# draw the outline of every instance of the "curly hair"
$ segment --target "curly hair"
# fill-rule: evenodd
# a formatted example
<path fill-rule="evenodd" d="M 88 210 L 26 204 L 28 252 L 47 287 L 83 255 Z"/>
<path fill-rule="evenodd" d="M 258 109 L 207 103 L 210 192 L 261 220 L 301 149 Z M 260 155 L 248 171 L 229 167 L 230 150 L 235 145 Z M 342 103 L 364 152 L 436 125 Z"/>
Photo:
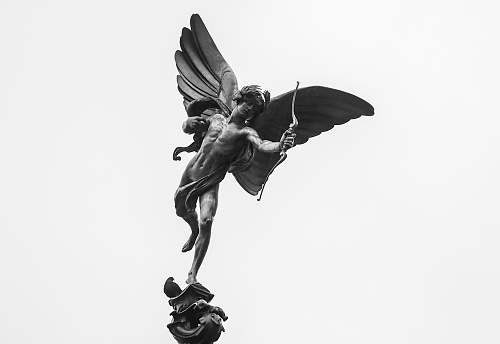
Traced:
<path fill-rule="evenodd" d="M 245 86 L 239 91 L 234 95 L 233 99 L 238 105 L 243 102 L 247 102 L 252 104 L 257 107 L 257 113 L 260 113 L 266 109 L 269 103 L 270 99 L 270 93 L 266 90 L 267 91 L 262 91 L 261 87 L 257 85 L 248 85 L 250 86 Z"/>

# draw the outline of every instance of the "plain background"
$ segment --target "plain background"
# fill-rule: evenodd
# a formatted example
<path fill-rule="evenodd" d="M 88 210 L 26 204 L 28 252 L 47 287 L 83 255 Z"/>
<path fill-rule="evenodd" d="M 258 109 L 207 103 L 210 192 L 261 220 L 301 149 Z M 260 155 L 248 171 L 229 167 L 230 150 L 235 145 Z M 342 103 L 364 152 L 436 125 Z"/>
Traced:
<path fill-rule="evenodd" d="M 189 233 L 187 225 L 174 214 L 173 195 L 189 157 L 186 153 L 180 163 L 171 160 L 171 150 L 192 140 L 180 131 L 185 114 L 176 86 L 173 54 L 179 47 L 180 32 L 192 13 L 200 14 L 221 51 L 237 75 L 240 85 L 260 84 L 275 96 L 293 89 L 298 79 L 302 86 L 322 85 L 347 91 L 365 99 L 375 107 L 375 117 L 356 119 L 290 151 L 288 160 L 272 175 L 261 203 L 243 191 L 229 174 L 220 187 L 220 202 L 209 251 L 198 279 L 216 295 L 214 302 L 230 315 L 219 343 L 456 343 L 500 343 L 499 156 L 499 8 L 494 1 L 176 1 L 0 1 L 0 343 L 175 343 L 166 328 L 170 310 L 162 290 L 165 279 L 173 275 L 182 287 L 193 255 L 179 252 Z"/>

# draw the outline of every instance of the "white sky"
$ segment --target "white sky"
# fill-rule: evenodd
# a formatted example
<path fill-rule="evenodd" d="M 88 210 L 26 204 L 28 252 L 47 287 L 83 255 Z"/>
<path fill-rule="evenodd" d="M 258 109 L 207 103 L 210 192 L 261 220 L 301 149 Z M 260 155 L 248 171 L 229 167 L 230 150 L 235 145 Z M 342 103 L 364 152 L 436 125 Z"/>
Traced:
<path fill-rule="evenodd" d="M 245 193 L 230 174 L 221 186 L 219 207 L 208 254 L 198 279 L 216 295 L 213 303 L 223 308 L 230 317 L 219 343 L 427 343 L 500 343 L 500 219 L 497 211 L 500 203 L 499 121 L 500 60 L 498 6 L 494 1 L 239 1 L 182 1 L 176 6 L 167 1 L 4 1 L 0 2 L 0 268 L 2 278 L 0 298 L 0 343 L 175 343 L 166 328 L 170 310 L 162 290 L 164 280 L 171 275 L 183 283 L 193 255 L 179 252 L 189 233 L 187 225 L 174 214 L 173 195 L 189 156 L 178 162 L 171 161 L 171 150 L 192 140 L 179 129 L 185 115 L 175 79 L 177 73 L 173 59 L 182 27 L 189 25 L 190 14 L 199 12 L 221 51 L 238 76 L 240 86 L 257 83 L 276 95 L 292 89 L 298 79 L 302 86 L 321 85 L 339 89 L 361 96 L 375 107 L 375 117 L 356 119 L 290 151 L 288 160 L 272 175 L 261 203 Z"/>

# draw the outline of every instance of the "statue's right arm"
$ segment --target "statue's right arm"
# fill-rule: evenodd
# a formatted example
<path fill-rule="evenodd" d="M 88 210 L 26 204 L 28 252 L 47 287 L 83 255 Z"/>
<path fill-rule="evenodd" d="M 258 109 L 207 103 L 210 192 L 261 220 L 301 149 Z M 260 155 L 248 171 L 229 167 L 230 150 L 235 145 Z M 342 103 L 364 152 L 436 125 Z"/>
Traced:
<path fill-rule="evenodd" d="M 194 117 L 190 117 L 185 121 L 184 121 L 182 125 L 182 129 L 185 133 L 189 134 L 193 134 L 199 132 L 203 132 L 207 130 L 209 125 L 209 119 L 204 119 L 204 118 L 200 116 L 196 116 Z"/>
<path fill-rule="evenodd" d="M 252 128 L 247 127 L 246 130 L 247 138 L 256 148 L 259 152 L 268 153 L 274 153 L 279 152 L 283 149 L 287 150 L 293 146 L 296 134 L 285 131 L 281 137 L 280 141 L 275 142 L 261 139 L 257 132 Z"/>
<path fill-rule="evenodd" d="M 249 128 L 247 127 L 245 131 L 246 131 L 246 137 L 249 142 L 259 151 L 265 153 L 271 153 L 280 152 L 281 150 L 281 143 L 279 142 L 274 142 L 266 140 L 262 140 L 258 134 L 253 128 Z"/>

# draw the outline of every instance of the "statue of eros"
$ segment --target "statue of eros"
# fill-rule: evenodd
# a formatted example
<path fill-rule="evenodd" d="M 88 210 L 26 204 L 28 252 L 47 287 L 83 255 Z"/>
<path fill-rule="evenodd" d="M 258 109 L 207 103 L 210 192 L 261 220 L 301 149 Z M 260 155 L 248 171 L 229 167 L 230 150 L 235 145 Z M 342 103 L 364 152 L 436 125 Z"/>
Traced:
<path fill-rule="evenodd" d="M 307 143 L 308 139 L 363 115 L 370 116 L 374 114 L 374 109 L 369 103 L 349 93 L 320 86 L 298 88 L 271 99 L 268 91 L 264 91 L 257 85 L 245 86 L 239 90 L 236 76 L 219 51 L 199 15 L 193 14 L 190 21 L 191 29 L 183 28 L 180 40 L 181 50 L 176 51 L 175 60 L 179 74 L 177 78 L 178 89 L 182 97 L 187 116 L 182 126 L 183 132 L 193 135 L 193 141 L 188 147 L 178 147 L 174 150 L 173 159 L 178 161 L 180 152 L 197 152 L 186 167 L 174 197 L 176 213 L 188 223 L 191 233 L 181 251 L 186 252 L 195 247 L 194 258 L 186 283 L 197 283 L 197 274 L 209 246 L 212 224 L 217 209 L 219 184 L 229 171 L 248 194 L 255 195 L 262 191 L 269 175 L 286 157 L 286 151 L 295 145 Z M 195 209 L 199 201 L 199 215 Z"/>

